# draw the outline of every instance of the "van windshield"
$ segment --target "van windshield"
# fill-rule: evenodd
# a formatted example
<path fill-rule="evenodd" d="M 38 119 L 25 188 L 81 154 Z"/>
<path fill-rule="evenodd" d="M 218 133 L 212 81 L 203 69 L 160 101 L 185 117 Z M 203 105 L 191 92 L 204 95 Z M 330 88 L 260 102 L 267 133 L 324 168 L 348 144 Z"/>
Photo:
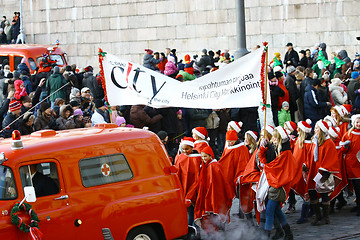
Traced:
<path fill-rule="evenodd" d="M 13 171 L 8 167 L 0 165 L 0 200 L 4 200 L 13 199 L 17 198 L 17 193 Z"/>
<path fill-rule="evenodd" d="M 51 53 L 50 57 L 52 61 L 53 60 L 57 61 L 57 65 L 64 65 L 64 63 L 61 55 L 52 55 Z"/>

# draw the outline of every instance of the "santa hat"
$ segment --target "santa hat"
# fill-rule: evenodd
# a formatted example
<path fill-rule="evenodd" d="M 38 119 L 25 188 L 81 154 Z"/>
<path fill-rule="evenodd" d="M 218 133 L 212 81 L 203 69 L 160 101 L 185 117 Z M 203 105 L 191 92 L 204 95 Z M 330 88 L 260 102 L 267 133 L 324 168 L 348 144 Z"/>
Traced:
<path fill-rule="evenodd" d="M 343 116 L 345 115 L 342 108 L 340 107 L 342 106 L 335 106 L 333 107 L 341 117 L 345 117 Z"/>
<path fill-rule="evenodd" d="M 200 151 L 209 155 L 214 159 L 214 154 L 212 148 L 209 146 L 207 146 Z"/>
<path fill-rule="evenodd" d="M 327 122 L 320 120 L 315 124 L 320 127 L 320 128 L 324 133 L 328 133 L 329 127 L 327 123 Z"/>
<path fill-rule="evenodd" d="M 194 145 L 195 139 L 194 139 L 191 137 L 184 137 L 181 142 L 180 144 L 183 145 L 187 145 L 192 147 L 193 149 Z"/>
<path fill-rule="evenodd" d="M 241 130 L 241 126 L 242 128 L 243 124 L 240 120 L 239 122 L 234 121 L 230 121 L 228 124 L 228 126 L 231 126 L 238 134 Z"/>
<path fill-rule="evenodd" d="M 312 129 L 311 125 L 309 125 L 313 122 L 309 119 L 306 119 L 306 121 L 302 121 L 298 122 L 298 127 L 303 131 L 306 133 L 310 133 Z"/>
<path fill-rule="evenodd" d="M 238 139 L 237 132 L 234 130 L 229 130 L 231 131 L 227 131 L 226 136 L 226 140 L 229 141 L 236 141 Z"/>
<path fill-rule="evenodd" d="M 294 132 L 297 128 L 297 124 L 295 122 L 291 121 L 288 121 L 284 123 L 291 132 Z"/>
<path fill-rule="evenodd" d="M 351 113 L 352 107 L 350 104 L 343 104 L 345 105 L 341 105 L 340 107 L 343 111 L 344 115 L 347 115 Z"/>
<path fill-rule="evenodd" d="M 207 130 L 205 129 L 207 128 L 201 127 L 197 127 L 193 129 L 192 132 L 193 133 L 198 136 L 202 139 L 206 140 L 205 139 L 207 138 L 208 134 Z"/>
<path fill-rule="evenodd" d="M 190 55 L 188 54 L 187 53 L 184 57 L 185 64 L 186 63 L 190 63 Z"/>
<path fill-rule="evenodd" d="M 273 135 L 274 127 L 270 125 L 267 125 L 265 128 L 265 129 L 269 134 Z"/>
<path fill-rule="evenodd" d="M 336 127 L 337 123 L 336 125 L 336 121 L 331 115 L 330 117 L 329 115 L 325 117 L 324 120 L 324 121 L 328 121 L 326 122 L 331 123 L 332 126 Z"/>
<path fill-rule="evenodd" d="M 356 114 L 351 117 L 351 122 L 354 127 L 355 124 L 355 120 L 358 118 L 360 118 L 360 114 Z"/>
<path fill-rule="evenodd" d="M 14 100 L 10 102 L 9 105 L 9 109 L 12 113 L 13 112 L 17 110 L 20 110 L 21 108 L 21 103 L 19 101 L 15 100 Z"/>
<path fill-rule="evenodd" d="M 146 53 L 152 55 L 153 54 L 153 50 L 149 49 L 145 49 Z"/>
<path fill-rule="evenodd" d="M 282 139 L 285 140 L 289 138 L 289 137 L 286 131 L 283 127 L 279 126 L 278 126 L 274 129 L 278 131 Z"/>
<path fill-rule="evenodd" d="M 341 128 L 337 127 L 330 126 L 328 132 L 330 136 L 336 139 L 339 135 L 340 131 L 340 129 Z"/>
<path fill-rule="evenodd" d="M 257 132 L 252 131 L 248 131 L 244 134 L 249 134 L 256 142 L 258 137 L 258 136 Z"/>

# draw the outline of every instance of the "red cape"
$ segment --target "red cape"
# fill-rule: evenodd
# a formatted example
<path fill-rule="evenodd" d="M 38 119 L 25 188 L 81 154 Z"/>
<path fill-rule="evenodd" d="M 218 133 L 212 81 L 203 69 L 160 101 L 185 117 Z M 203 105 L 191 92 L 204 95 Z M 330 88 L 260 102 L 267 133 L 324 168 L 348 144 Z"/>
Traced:
<path fill-rule="evenodd" d="M 235 196 L 236 188 L 235 189 L 236 182 L 238 177 L 242 175 L 249 160 L 250 156 L 248 148 L 243 143 L 232 146 L 228 147 L 230 146 L 225 147 L 224 151 L 222 156 L 218 162 L 219 163 L 224 174 L 225 179 L 227 180 L 230 186 L 233 191 L 233 197 Z"/>
<path fill-rule="evenodd" d="M 346 151 L 345 159 L 346 171 L 348 180 L 349 179 L 359 179 L 360 177 L 360 164 L 359 160 L 357 156 L 360 150 L 360 130 L 358 129 L 354 129 L 350 134 L 348 137 L 348 133 L 345 134 L 342 141 L 345 142 L 346 140 L 350 140 L 351 142 L 349 147 Z"/>
<path fill-rule="evenodd" d="M 258 150 L 257 148 L 251 156 L 250 159 L 247 164 L 243 173 L 243 175 L 241 178 L 241 182 L 242 184 L 251 183 L 256 183 L 259 181 L 260 177 L 260 170 L 256 168 L 256 157 Z"/>
<path fill-rule="evenodd" d="M 190 191 L 191 193 L 192 188 L 195 188 L 199 178 L 200 169 L 201 155 L 199 154 L 194 154 L 186 155 L 183 153 L 179 155 L 178 155 L 175 160 L 175 165 L 178 169 L 178 170 L 177 174 L 181 183 L 185 198 L 186 199 L 191 199 L 188 195 Z"/>
<path fill-rule="evenodd" d="M 197 151 L 197 152 L 201 154 L 201 150 L 208 146 L 209 146 L 208 142 L 204 140 L 198 140 L 194 142 L 194 147 L 193 149 Z"/>
<path fill-rule="evenodd" d="M 341 178 L 340 170 L 341 168 L 341 164 L 338 160 L 338 154 L 334 142 L 328 138 L 322 145 L 318 147 L 318 159 L 316 163 L 314 160 L 314 154 L 315 144 L 311 144 L 309 161 L 307 165 L 309 169 L 307 184 L 307 190 L 315 189 L 316 184 L 314 180 L 313 180 L 319 171 L 327 171 L 331 173 L 340 180 Z"/>
<path fill-rule="evenodd" d="M 307 193 L 305 180 L 304 180 L 302 167 L 304 163 L 306 163 L 308 158 L 310 157 L 309 153 L 309 149 L 310 149 L 312 143 L 311 140 L 305 140 L 302 148 L 300 148 L 299 143 L 294 146 L 293 154 L 295 162 L 295 176 L 292 183 L 292 188 L 295 192 L 303 197 L 305 196 L 305 193 Z"/>
<path fill-rule="evenodd" d="M 338 126 L 340 129 L 340 133 L 339 135 L 340 139 L 343 139 L 344 135 L 347 133 L 349 124 L 348 122 L 343 122 Z"/>
<path fill-rule="evenodd" d="M 339 195 L 339 194 L 348 184 L 348 180 L 346 172 L 345 160 L 343 156 L 344 152 L 344 147 L 343 149 L 340 145 L 340 140 L 338 137 L 334 142 L 336 146 L 336 150 L 338 154 L 338 161 L 340 161 L 341 165 L 341 170 L 340 172 L 341 176 L 341 180 L 335 178 L 335 187 L 334 191 L 330 194 L 330 200 L 332 200 Z"/>
<path fill-rule="evenodd" d="M 259 151 L 259 157 L 260 161 L 264 163 L 264 169 L 266 176 L 268 182 L 271 187 L 277 188 L 284 187 L 284 188 L 288 196 L 291 186 L 292 182 L 295 176 L 295 161 L 290 149 L 281 152 L 274 160 L 269 163 L 266 163 L 266 154 L 267 148 L 261 147 Z"/>
<path fill-rule="evenodd" d="M 216 160 L 212 160 L 202 165 L 200 172 L 200 176 L 198 184 L 196 202 L 194 212 L 195 220 L 200 219 L 204 216 L 210 213 L 218 214 L 223 222 L 229 221 L 230 219 L 229 213 L 232 203 L 232 197 L 233 199 L 232 191 L 224 178 L 223 173 L 218 162 Z"/>
<path fill-rule="evenodd" d="M 277 110 L 280 111 L 282 107 L 282 103 L 285 101 L 290 102 L 289 99 L 289 93 L 287 89 L 284 84 L 284 80 L 285 81 L 284 79 L 281 83 L 279 80 L 279 86 L 284 92 L 285 93 L 283 97 L 279 97 L 278 99 L 278 103 Z"/>

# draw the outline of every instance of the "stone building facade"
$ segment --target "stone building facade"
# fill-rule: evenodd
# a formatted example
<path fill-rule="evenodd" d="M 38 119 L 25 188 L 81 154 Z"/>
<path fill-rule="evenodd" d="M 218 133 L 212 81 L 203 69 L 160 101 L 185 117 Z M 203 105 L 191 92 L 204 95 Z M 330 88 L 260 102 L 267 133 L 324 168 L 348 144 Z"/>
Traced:
<path fill-rule="evenodd" d="M 29 43 L 50 44 L 59 40 L 62 47 L 68 54 L 70 63 L 76 63 L 80 68 L 89 64 L 97 67 L 97 52 L 99 47 L 107 52 L 141 64 L 145 48 L 150 48 L 159 52 L 164 51 L 166 47 L 176 48 L 180 59 L 187 53 L 193 54 L 198 53 L 204 48 L 215 50 L 229 49 L 232 54 L 236 49 L 236 17 L 235 0 L 55 0 L 23 0 L 23 15 L 25 32 Z M 321 42 L 326 42 L 328 46 L 328 53 L 333 51 L 337 52 L 344 48 L 348 50 L 350 58 L 353 58 L 356 51 L 360 51 L 360 41 L 355 40 L 360 34 L 360 22 L 358 16 L 360 12 L 360 4 L 358 0 L 245 0 L 245 6 L 247 41 L 247 47 L 250 51 L 255 44 L 260 44 L 264 41 L 269 42 L 270 56 L 275 52 L 285 53 L 285 47 L 286 42 L 292 42 L 296 50 L 311 48 Z M 0 0 L 2 8 L 0 14 L 11 18 L 14 11 L 19 11 L 19 0 Z"/>

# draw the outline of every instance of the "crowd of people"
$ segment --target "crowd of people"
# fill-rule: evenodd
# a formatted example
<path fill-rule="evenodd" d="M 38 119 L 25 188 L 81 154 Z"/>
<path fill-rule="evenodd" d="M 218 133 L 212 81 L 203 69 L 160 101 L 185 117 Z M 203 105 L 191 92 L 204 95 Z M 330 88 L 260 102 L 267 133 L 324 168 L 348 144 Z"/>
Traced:
<path fill-rule="evenodd" d="M 329 214 L 336 208 L 340 209 L 347 204 L 343 193 L 349 194 L 354 191 L 356 196 L 356 206 L 353 210 L 360 216 L 360 167 L 357 154 L 360 146 L 356 141 L 360 133 L 360 81 L 359 53 L 352 62 L 345 50 L 327 55 L 325 43 L 317 45 L 314 50 L 301 50 L 299 55 L 293 48 L 292 44 L 288 42 L 285 57 L 277 53 L 269 64 L 267 77 L 270 90 L 272 119 L 268 119 L 269 124 L 260 130 L 258 108 L 206 109 L 169 107 L 158 109 L 143 105 L 123 106 L 110 106 L 104 99 L 104 90 L 99 76 L 90 65 L 78 71 L 75 64 L 60 68 L 45 54 L 35 74 L 31 74 L 24 58 L 13 73 L 6 61 L 1 62 L 0 85 L 2 89 L 0 115 L 2 123 L 1 137 L 10 137 L 13 130 L 19 130 L 23 136 L 42 129 L 58 130 L 89 127 L 101 123 L 114 123 L 121 127 L 145 128 L 157 134 L 164 144 L 178 169 L 178 175 L 185 195 L 190 225 L 200 227 L 208 233 L 223 230 L 229 219 L 229 212 L 234 196 L 240 199 L 239 215 L 254 224 L 253 217 L 257 214 L 259 227 L 264 234 L 269 236 L 274 225 L 276 230 L 273 239 L 293 239 L 291 229 L 280 206 L 288 199 L 287 213 L 295 213 L 295 195 L 301 195 L 303 202 L 299 224 L 306 222 L 309 215 L 314 214 L 313 225 L 330 224 Z M 232 62 L 234 58 L 227 52 L 201 50 L 201 57 L 185 55 L 183 61 L 176 56 L 176 50 L 167 48 L 164 53 L 154 53 L 149 49 L 145 49 L 144 66 L 167 75 L 177 81 L 191 81 Z"/>
<path fill-rule="evenodd" d="M 0 24 L 0 44 L 7 44 L 16 43 L 18 35 L 19 35 L 20 31 L 20 12 L 15 12 L 10 24 L 10 22 L 5 15 L 4 15 Z"/>

